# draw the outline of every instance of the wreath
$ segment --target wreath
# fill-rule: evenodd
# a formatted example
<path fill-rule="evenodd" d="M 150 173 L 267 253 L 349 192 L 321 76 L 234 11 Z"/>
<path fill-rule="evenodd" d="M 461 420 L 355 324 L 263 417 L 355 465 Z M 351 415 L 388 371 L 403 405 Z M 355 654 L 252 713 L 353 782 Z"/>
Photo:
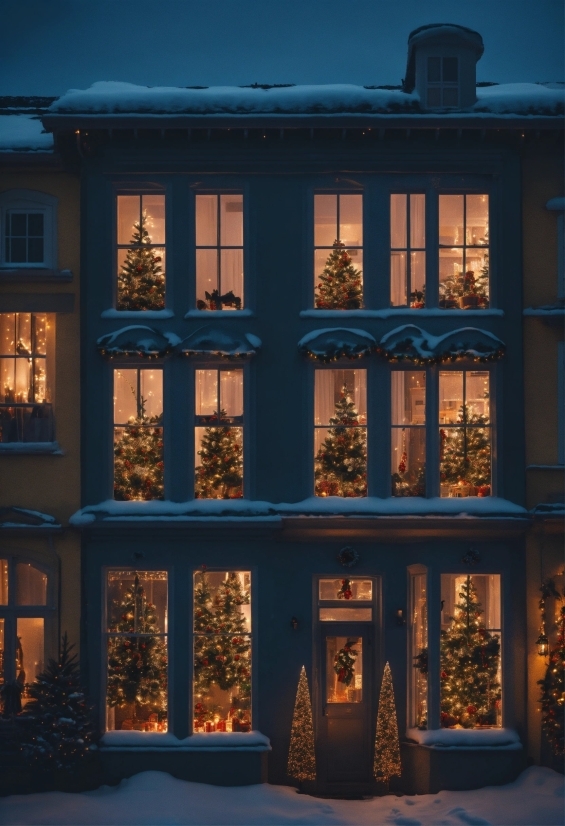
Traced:
<path fill-rule="evenodd" d="M 342 682 L 345 686 L 349 686 L 353 679 L 355 662 L 359 652 L 353 647 L 357 641 L 356 639 L 347 639 L 346 643 L 336 654 L 334 660 L 334 670 L 337 675 L 338 682 Z"/>
<path fill-rule="evenodd" d="M 341 579 L 341 586 L 337 594 L 338 599 L 343 599 L 348 600 L 352 598 L 351 579 Z"/>

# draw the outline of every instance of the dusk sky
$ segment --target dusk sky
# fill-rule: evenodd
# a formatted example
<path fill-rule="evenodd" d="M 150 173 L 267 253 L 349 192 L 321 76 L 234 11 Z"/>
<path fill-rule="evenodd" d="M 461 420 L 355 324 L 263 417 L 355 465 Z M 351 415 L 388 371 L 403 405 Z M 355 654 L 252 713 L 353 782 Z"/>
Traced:
<path fill-rule="evenodd" d="M 60 95 L 69 88 L 85 88 L 97 80 L 118 80 L 147 85 L 238 85 L 254 83 L 310 83 L 399 84 L 404 75 L 407 37 L 411 30 L 426 23 L 449 22 L 465 25 L 482 33 L 486 52 L 477 67 L 477 80 L 501 82 L 564 80 L 564 13 L 562 0 L 477 0 L 456 3 L 450 0 L 278 0 L 79 0 L 0 0 L 0 95 Z"/>

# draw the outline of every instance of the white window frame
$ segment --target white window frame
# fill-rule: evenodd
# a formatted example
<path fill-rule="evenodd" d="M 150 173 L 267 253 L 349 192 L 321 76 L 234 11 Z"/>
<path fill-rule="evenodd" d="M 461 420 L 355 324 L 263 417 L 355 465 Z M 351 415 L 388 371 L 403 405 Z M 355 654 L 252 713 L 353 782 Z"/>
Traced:
<path fill-rule="evenodd" d="M 460 58 L 456 55 L 439 55 L 429 55 L 426 60 L 426 107 L 437 109 L 458 109 L 460 106 Z M 457 81 L 446 81 L 443 79 L 444 69 L 444 59 L 453 59 L 457 61 Z M 440 81 L 429 81 L 429 59 L 438 59 L 440 62 Z M 429 91 L 437 88 L 440 92 L 441 104 L 433 105 L 428 103 L 428 97 Z M 444 90 L 456 90 L 457 94 L 457 103 L 449 104 L 444 104 Z"/>
<path fill-rule="evenodd" d="M 15 189 L 0 193 L 0 269 L 20 270 L 57 269 L 57 207 L 58 201 L 56 197 L 40 191 L 21 189 Z M 44 217 L 44 255 L 43 262 L 30 262 L 14 263 L 6 261 L 6 219 L 7 213 L 12 210 L 16 210 L 24 212 L 41 212 Z"/>

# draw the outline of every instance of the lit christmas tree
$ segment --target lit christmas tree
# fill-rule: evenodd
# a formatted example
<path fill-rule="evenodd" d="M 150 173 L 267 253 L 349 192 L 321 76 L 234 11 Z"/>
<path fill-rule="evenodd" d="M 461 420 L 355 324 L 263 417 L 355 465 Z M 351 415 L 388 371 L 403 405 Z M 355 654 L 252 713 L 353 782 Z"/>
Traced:
<path fill-rule="evenodd" d="M 549 652 L 549 662 L 544 679 L 537 682 L 542 688 L 542 694 L 540 699 L 542 710 L 542 727 L 551 746 L 554 756 L 564 756 L 565 703 L 565 606 L 561 606 L 558 624 L 558 636 L 556 644 Z"/>
<path fill-rule="evenodd" d="M 146 213 L 143 213 L 139 222 L 134 223 L 134 231 L 131 241 L 132 247 L 128 249 L 125 261 L 122 265 L 117 279 L 118 289 L 117 310 L 154 310 L 165 309 L 165 277 L 160 266 L 161 258 L 150 245 L 151 240 L 146 227 L 148 219 Z"/>
<path fill-rule="evenodd" d="M 383 780 L 389 787 L 391 776 L 401 776 L 401 762 L 397 720 L 394 693 L 391 670 L 387 661 L 384 670 L 379 700 L 375 745 L 373 773 L 376 780 Z"/>
<path fill-rule="evenodd" d="M 30 765 L 44 771 L 56 769 L 72 772 L 93 756 L 91 745 L 97 740 L 97 729 L 81 683 L 77 655 L 71 653 L 74 646 L 69 644 L 66 633 L 62 639 L 62 647 L 57 661 L 51 659 L 45 671 L 38 675 L 29 688 L 29 695 L 32 699 L 27 703 L 21 716 L 17 718 L 21 723 L 21 748 Z"/>
<path fill-rule="evenodd" d="M 201 465 L 195 469 L 195 498 L 228 499 L 241 498 L 243 494 L 243 469 L 241 429 L 228 426 L 210 426 L 205 428 L 201 443 L 201 449 L 197 451 L 201 461 Z M 223 409 L 214 414 L 218 422 L 227 421 L 226 413 Z"/>
<path fill-rule="evenodd" d="M 108 643 L 108 668 L 107 703 L 109 707 L 133 706 L 133 718 L 135 721 L 137 706 L 145 706 L 149 713 L 157 713 L 160 719 L 166 719 L 167 699 L 167 650 L 165 640 L 158 635 L 160 631 L 155 605 L 147 600 L 144 588 L 137 573 L 132 583 L 126 590 L 121 602 L 114 607 L 117 618 L 109 627 L 110 634 L 119 634 L 124 636 L 110 636 Z"/>
<path fill-rule="evenodd" d="M 316 780 L 316 765 L 312 711 L 307 677 L 305 667 L 302 665 L 297 691 L 292 722 L 291 734 L 287 767 L 287 774 L 301 782 L 307 780 Z"/>
<path fill-rule="evenodd" d="M 163 436 L 161 426 L 161 416 L 148 417 L 145 413 L 145 403 L 142 397 L 140 404 L 140 416 L 130 417 L 128 425 L 122 432 L 114 447 L 114 499 L 120 501 L 164 499 Z"/>
<path fill-rule="evenodd" d="M 455 607 L 450 627 L 441 633 L 440 648 L 441 682 L 441 724 L 445 727 L 458 725 L 468 728 L 483 725 L 497 725 L 497 708 L 501 697 L 501 689 L 499 681 L 500 639 L 498 635 L 490 633 L 481 619 L 483 613 L 472 578 L 467 576 L 458 595 L 459 601 Z"/>
<path fill-rule="evenodd" d="M 339 399 L 336 403 L 334 415 L 330 419 L 330 428 L 315 458 L 315 494 L 320 496 L 363 497 L 367 493 L 366 470 L 367 457 L 365 428 L 359 426 L 359 415 L 344 383 Z"/>
<path fill-rule="evenodd" d="M 212 597 L 207 572 L 203 571 L 196 576 L 194 599 L 194 693 L 197 699 L 195 706 L 195 717 L 198 724 L 213 720 L 219 709 L 213 706 L 212 690 L 215 686 L 222 691 L 230 691 L 230 714 L 233 730 L 237 730 L 242 723 L 250 724 L 251 673 L 249 660 L 251 645 L 245 617 L 240 606 L 250 604 L 250 592 L 244 589 L 237 572 L 228 572 L 216 594 Z"/>
<path fill-rule="evenodd" d="M 342 241 L 336 240 L 333 245 L 333 249 L 326 262 L 323 273 L 319 277 L 319 282 L 316 288 L 316 296 L 315 300 L 316 308 L 323 309 L 358 309 L 362 307 L 362 291 L 361 272 L 353 266 L 351 257 Z"/>
<path fill-rule="evenodd" d="M 466 426 L 440 430 L 440 479 L 442 483 L 454 485 L 462 482 L 481 488 L 478 493 L 485 496 L 490 494 L 491 469 L 490 429 L 488 417 L 481 414 L 470 414 L 467 405 L 462 405 L 458 413 L 457 423 Z"/>

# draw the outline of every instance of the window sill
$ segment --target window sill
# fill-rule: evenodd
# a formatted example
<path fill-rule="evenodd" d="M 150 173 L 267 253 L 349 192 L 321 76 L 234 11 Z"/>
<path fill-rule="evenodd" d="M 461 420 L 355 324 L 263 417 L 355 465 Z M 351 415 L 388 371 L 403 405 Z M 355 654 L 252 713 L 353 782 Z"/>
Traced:
<path fill-rule="evenodd" d="M 304 310 L 299 313 L 299 318 L 330 318 L 334 319 L 353 318 L 374 318 L 383 319 L 403 317 L 419 318 L 444 317 L 466 318 L 471 317 L 504 317 L 504 311 L 500 309 L 453 309 L 427 308 L 418 309 L 401 307 L 403 308 L 391 308 L 379 310 L 364 309 L 352 310 L 332 310 L 316 309 Z"/>
<path fill-rule="evenodd" d="M 12 269 L 6 268 L 0 268 L 0 282 L 10 282 L 25 283 L 23 282 L 63 283 L 72 282 L 73 278 L 73 272 L 68 269 L 58 270 L 46 268 L 16 268 Z"/>
<path fill-rule="evenodd" d="M 9 455 L 54 455 L 63 456 L 64 452 L 56 441 L 54 442 L 12 442 L 0 443 L 0 454 Z"/>
<path fill-rule="evenodd" d="M 201 310 L 195 309 L 187 312 L 184 317 L 186 319 L 197 318 L 202 319 L 209 318 L 227 318 L 234 317 L 238 318 L 245 317 L 255 317 L 255 314 L 250 309 L 232 310 Z"/>
<path fill-rule="evenodd" d="M 110 319 L 122 319 L 126 318 L 145 319 L 162 319 L 175 317 L 173 311 L 168 309 L 160 310 L 141 310 L 137 311 L 127 310 L 122 311 L 112 308 L 101 312 L 101 318 Z"/>
<path fill-rule="evenodd" d="M 406 731 L 406 738 L 424 747 L 442 749 L 468 749 L 475 750 L 487 748 L 492 749 L 517 750 L 523 748 L 518 735 L 513 729 L 505 728 L 463 729 L 448 729 L 422 730 L 411 728 Z"/>
<path fill-rule="evenodd" d="M 213 732 L 205 734 L 200 733 L 192 735 L 181 740 L 171 733 L 162 733 L 131 731 L 113 731 L 105 733 L 100 744 L 101 751 L 144 751 L 148 750 L 176 752 L 181 751 L 201 752 L 205 751 L 262 752 L 271 750 L 270 740 L 258 731 L 252 731 L 248 733 L 234 732 Z"/>

